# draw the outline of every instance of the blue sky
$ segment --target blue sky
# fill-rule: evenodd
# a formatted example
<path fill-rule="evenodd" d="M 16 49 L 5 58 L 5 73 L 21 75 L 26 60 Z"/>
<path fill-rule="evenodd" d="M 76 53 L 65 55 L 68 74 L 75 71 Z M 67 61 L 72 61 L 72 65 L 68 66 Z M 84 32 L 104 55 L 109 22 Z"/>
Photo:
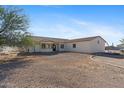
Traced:
<path fill-rule="evenodd" d="M 124 6 L 88 6 L 84 5 L 80 6 L 49 6 L 45 5 L 39 6 L 32 6 L 28 5 L 26 6 L 16 6 L 22 8 L 23 8 L 25 13 L 26 13 L 30 20 L 30 28 L 27 30 L 30 32 L 34 35 L 39 36 L 53 37 L 60 38 L 66 38 L 70 39 L 75 38 L 79 38 L 91 36 L 95 36 L 99 35 L 103 37 L 109 44 L 113 43 L 116 45 L 120 43 L 119 40 L 123 38 L 124 38 Z"/>

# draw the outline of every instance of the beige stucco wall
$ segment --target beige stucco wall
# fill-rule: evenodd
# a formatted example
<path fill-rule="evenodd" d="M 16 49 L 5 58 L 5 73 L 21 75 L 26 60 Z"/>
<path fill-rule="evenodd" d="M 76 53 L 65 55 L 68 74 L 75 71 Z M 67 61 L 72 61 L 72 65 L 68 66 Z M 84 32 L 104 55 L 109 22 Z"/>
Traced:
<path fill-rule="evenodd" d="M 59 43 L 59 49 L 58 49 L 61 53 L 61 51 L 65 51 L 65 47 L 66 47 L 64 43 Z M 64 44 L 64 48 L 61 48 L 61 44 Z"/>
<path fill-rule="evenodd" d="M 42 46 L 38 45 L 35 45 L 35 49 L 34 47 L 30 47 L 29 50 L 29 52 L 52 52 L 52 48 L 46 48 L 44 49 L 40 47 Z"/>
<path fill-rule="evenodd" d="M 105 48 L 105 41 L 102 39 L 98 37 L 98 38 L 95 39 L 90 41 L 77 42 L 69 43 L 65 43 L 64 46 L 65 46 L 64 49 L 60 49 L 60 51 L 66 51 L 79 52 L 93 53 L 96 52 L 104 52 Z M 73 44 L 76 44 L 76 48 L 73 48 Z M 99 39 L 99 44 L 97 43 L 98 41 Z"/>
<path fill-rule="evenodd" d="M 105 52 L 105 41 L 99 37 L 97 38 L 93 40 L 92 39 L 91 46 L 91 50 L 90 48 L 91 52 Z M 98 41 L 99 39 L 99 44 L 97 43 Z"/>
<path fill-rule="evenodd" d="M 90 42 L 72 42 L 74 43 L 69 43 L 65 44 L 65 51 L 79 52 L 90 52 L 89 43 Z M 76 48 L 73 48 L 73 44 L 76 44 Z"/>

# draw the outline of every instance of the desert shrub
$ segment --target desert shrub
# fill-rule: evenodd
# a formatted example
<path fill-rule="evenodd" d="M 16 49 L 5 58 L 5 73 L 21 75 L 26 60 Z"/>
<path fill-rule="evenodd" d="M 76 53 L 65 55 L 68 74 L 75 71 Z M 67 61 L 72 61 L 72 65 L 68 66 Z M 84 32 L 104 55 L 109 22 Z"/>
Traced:
<path fill-rule="evenodd" d="M 123 53 L 124 55 L 124 50 L 120 50 L 122 54 Z"/>

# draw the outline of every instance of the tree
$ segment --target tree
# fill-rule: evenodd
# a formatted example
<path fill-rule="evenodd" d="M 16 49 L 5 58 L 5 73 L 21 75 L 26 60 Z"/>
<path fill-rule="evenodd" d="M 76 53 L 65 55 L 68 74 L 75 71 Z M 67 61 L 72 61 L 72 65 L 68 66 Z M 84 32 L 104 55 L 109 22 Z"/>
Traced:
<path fill-rule="evenodd" d="M 122 48 L 124 48 L 124 39 L 120 40 L 121 44 L 117 45 L 117 47 Z"/>
<path fill-rule="evenodd" d="M 124 39 L 120 40 L 121 44 L 123 44 L 124 46 Z"/>
<path fill-rule="evenodd" d="M 33 40 L 31 36 L 26 36 L 22 38 L 20 44 L 19 42 L 20 46 L 21 47 L 29 51 L 30 50 L 28 50 L 30 46 L 33 46 L 35 42 Z"/>
<path fill-rule="evenodd" d="M 12 7 L 10 7 L 0 6 L 0 44 L 5 44 L 14 46 L 19 44 L 18 43 L 21 41 L 22 37 L 27 35 L 27 30 L 29 25 L 28 21 L 29 22 L 27 17 L 24 13 L 23 15 L 23 10 L 18 8 Z"/>
<path fill-rule="evenodd" d="M 27 36 L 23 38 L 22 39 L 20 43 L 21 46 L 25 47 L 29 47 L 33 45 L 33 41 L 31 36 Z"/>

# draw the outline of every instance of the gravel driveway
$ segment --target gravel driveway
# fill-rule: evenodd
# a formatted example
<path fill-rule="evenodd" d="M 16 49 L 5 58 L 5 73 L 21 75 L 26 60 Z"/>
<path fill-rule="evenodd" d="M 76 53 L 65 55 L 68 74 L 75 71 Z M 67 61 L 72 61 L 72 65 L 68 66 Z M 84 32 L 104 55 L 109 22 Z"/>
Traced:
<path fill-rule="evenodd" d="M 95 56 L 91 59 L 95 60 L 93 61 L 102 62 L 106 64 L 118 67 L 123 68 L 124 68 L 124 58 L 122 59 L 113 58 L 100 56 Z"/>
<path fill-rule="evenodd" d="M 7 63 L 3 64 L 0 65 L 0 87 L 18 87 L 22 88 L 26 87 L 30 88 L 35 87 L 39 88 L 40 87 L 44 88 L 48 87 L 57 88 L 55 87 L 64 88 L 62 87 L 70 88 L 77 87 L 75 88 L 82 87 L 80 88 L 89 87 L 124 87 L 124 69 L 109 65 L 100 63 L 101 62 L 95 62 L 90 59 L 90 55 L 77 53 L 59 53 L 61 54 L 51 55 L 42 55 L 32 56 L 34 55 L 26 56 L 19 56 L 12 60 Z"/>

